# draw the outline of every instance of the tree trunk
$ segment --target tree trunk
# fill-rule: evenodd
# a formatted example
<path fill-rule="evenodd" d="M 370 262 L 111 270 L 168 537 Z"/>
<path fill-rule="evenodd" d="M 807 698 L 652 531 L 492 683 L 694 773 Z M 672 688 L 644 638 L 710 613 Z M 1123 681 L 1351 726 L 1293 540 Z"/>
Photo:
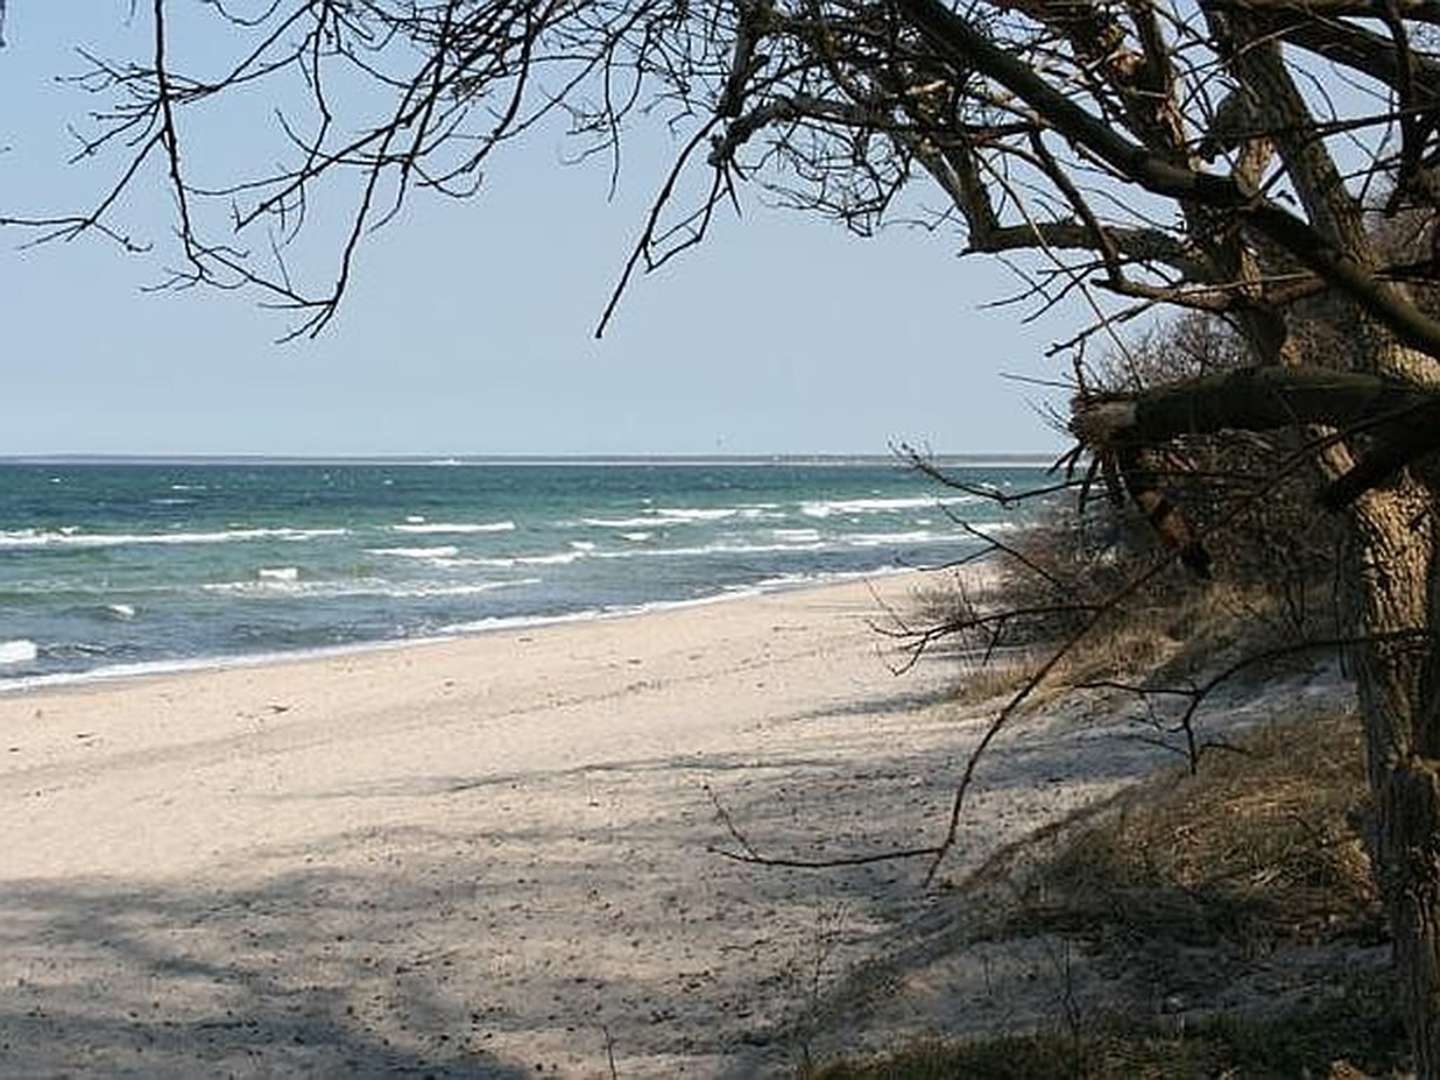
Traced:
<path fill-rule="evenodd" d="M 1379 808 L 1383 870 L 1388 879 L 1387 905 L 1394 941 L 1394 959 L 1402 1006 L 1416 1056 L 1417 1075 L 1424 1080 L 1440 1076 L 1440 923 L 1436 923 L 1440 905 L 1440 786 L 1436 760 L 1415 756 L 1392 767 L 1385 778 L 1384 796 Z"/>
<path fill-rule="evenodd" d="M 1440 728 L 1435 691 L 1437 648 L 1431 640 L 1396 640 L 1392 635 L 1425 631 L 1440 623 L 1435 558 L 1434 491 L 1408 477 L 1392 487 L 1363 494 L 1352 511 L 1348 599 L 1355 624 L 1363 632 L 1381 638 L 1355 651 L 1354 659 L 1361 716 L 1367 743 L 1367 767 L 1377 815 L 1372 857 L 1392 932 L 1399 1001 L 1416 1055 L 1417 1075 L 1424 1080 L 1440 1080 Z"/>

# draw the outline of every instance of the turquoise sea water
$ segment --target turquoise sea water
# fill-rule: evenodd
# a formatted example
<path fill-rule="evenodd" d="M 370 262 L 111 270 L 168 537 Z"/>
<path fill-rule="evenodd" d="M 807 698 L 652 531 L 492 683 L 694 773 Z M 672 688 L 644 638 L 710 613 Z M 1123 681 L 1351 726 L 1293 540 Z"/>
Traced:
<path fill-rule="evenodd" d="M 0 464 L 0 688 L 251 657 L 481 631 L 531 621 L 583 617 L 719 598 L 955 559 L 976 547 L 950 515 L 987 527 L 1014 528 L 1018 519 L 988 500 L 946 489 L 894 464 L 647 463 L 645 464 L 390 464 Z M 1032 485 L 1042 476 L 1036 468 L 953 469 L 967 481 L 1014 489 Z"/>

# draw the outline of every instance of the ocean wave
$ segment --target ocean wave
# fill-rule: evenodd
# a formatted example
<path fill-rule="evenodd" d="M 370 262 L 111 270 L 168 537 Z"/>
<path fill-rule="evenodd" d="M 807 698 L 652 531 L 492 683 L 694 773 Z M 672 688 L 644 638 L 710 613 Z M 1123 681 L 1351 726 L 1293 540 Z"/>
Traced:
<path fill-rule="evenodd" d="M 815 529 L 772 529 L 772 535 L 778 540 L 801 542 L 811 542 L 820 540 L 820 532 Z"/>
<path fill-rule="evenodd" d="M 678 522 L 691 523 L 701 523 L 726 520 L 737 518 L 743 520 L 772 519 L 783 518 L 787 516 L 776 504 L 747 504 L 734 507 L 716 508 L 689 508 L 661 507 L 653 510 L 654 515 L 664 523 Z"/>
<path fill-rule="evenodd" d="M 464 584 L 426 583 L 406 584 L 380 580 L 366 580 L 355 582 L 279 580 L 273 579 L 205 584 L 202 588 L 205 592 L 233 596 L 326 599 L 369 596 L 405 599 L 476 595 L 506 588 L 538 584 L 542 579 L 532 578 Z"/>
<path fill-rule="evenodd" d="M 0 641 L 0 665 L 13 665 L 33 662 L 38 656 L 38 648 L 34 642 L 27 639 Z"/>
<path fill-rule="evenodd" d="M 958 537 L 947 535 L 937 535 L 927 530 L 915 530 L 889 533 L 853 533 L 844 535 L 842 539 L 847 545 L 870 547 L 891 544 L 912 544 L 954 540 Z"/>
<path fill-rule="evenodd" d="M 653 538 L 654 534 L 651 532 L 639 531 L 641 532 L 624 532 L 620 534 L 621 538 L 634 542 L 642 542 L 647 541 Z"/>
<path fill-rule="evenodd" d="M 543 555 L 521 556 L 513 557 L 513 563 L 517 565 L 565 565 L 586 557 L 592 553 L 584 551 L 570 551 Z"/>
<path fill-rule="evenodd" d="M 854 514 L 881 513 L 962 504 L 976 501 L 977 496 L 966 495 L 951 497 L 933 497 L 873 498 L 845 500 L 826 500 L 806 501 L 801 504 L 801 512 L 809 517 L 825 518 L 835 514 Z"/>
<path fill-rule="evenodd" d="M 730 520 L 782 519 L 786 515 L 778 510 L 777 504 L 752 504 L 736 507 L 698 508 L 670 507 L 646 508 L 641 515 L 629 517 L 589 517 L 580 519 L 578 523 L 568 523 L 600 528 L 632 529 L 639 528 L 662 528 L 685 525 L 697 525 Z"/>
<path fill-rule="evenodd" d="M 35 548 L 51 546 L 89 548 L 158 544 L 169 545 L 228 543 L 271 539 L 287 541 L 301 541 L 324 537 L 346 535 L 350 530 L 342 528 L 254 528 L 207 532 L 186 532 L 139 534 L 87 534 L 74 527 L 66 527 L 56 530 L 41 530 L 31 529 L 0 531 L 0 549 Z"/>
<path fill-rule="evenodd" d="M 346 656 L 453 640 L 453 636 L 436 635 L 422 637 L 385 639 L 312 648 L 242 654 L 216 655 L 110 664 L 86 670 L 0 678 L 0 693 L 17 693 L 54 686 L 64 686 L 194 671 L 246 668 L 309 659 Z"/>
<path fill-rule="evenodd" d="M 440 627 L 439 633 L 448 635 L 484 633 L 551 625 L 604 620 L 711 605 L 789 589 L 812 587 L 901 573 L 914 573 L 910 567 L 881 566 L 865 570 L 783 574 L 748 583 L 735 583 L 717 592 L 693 598 L 584 609 L 565 613 L 489 617 Z"/>
<path fill-rule="evenodd" d="M 391 556 L 404 558 L 425 559 L 450 558 L 458 554 L 458 548 L 450 545 L 419 547 L 372 548 L 364 549 L 367 554 Z"/>
<path fill-rule="evenodd" d="M 123 621 L 127 622 L 137 618 L 137 609 L 133 604 L 120 602 L 95 602 L 77 604 L 64 609 L 63 614 L 67 617 L 76 617 L 107 622 Z M 75 590 L 66 590 L 72 593 Z"/>
<path fill-rule="evenodd" d="M 737 516 L 757 516 L 764 511 L 752 508 L 683 508 L 663 507 L 652 510 L 656 516 L 681 521 L 692 521 L 699 522 L 721 520 Z"/>
<path fill-rule="evenodd" d="M 512 568 L 517 564 L 514 556 L 494 556 L 490 557 L 434 557 L 429 560 L 432 565 L 443 568 L 454 569 L 480 567 L 504 569 Z"/>
<path fill-rule="evenodd" d="M 634 528 L 654 527 L 660 524 L 654 516 L 648 517 L 624 518 L 584 518 L 580 520 L 580 524 L 593 527 L 625 529 Z"/>
<path fill-rule="evenodd" d="M 111 648 L 103 644 L 80 641 L 49 644 L 39 651 L 45 660 L 87 659 L 111 655 Z"/>
<path fill-rule="evenodd" d="M 723 542 L 701 545 L 666 548 L 640 547 L 616 550 L 575 550 L 546 554 L 480 557 L 438 558 L 432 560 L 434 565 L 447 568 L 483 567 L 505 569 L 521 566 L 565 565 L 584 559 L 614 560 L 618 559 L 802 552 L 834 548 L 836 544 L 816 540 L 807 542 L 765 543 Z M 637 541 L 651 538 L 652 534 L 621 534 Z"/>
<path fill-rule="evenodd" d="M 814 551 L 829 546 L 822 542 L 808 543 L 768 544 L 721 543 L 687 547 L 634 549 L 608 552 L 596 552 L 593 557 L 603 559 L 614 559 L 693 556 Z"/>
<path fill-rule="evenodd" d="M 593 557 L 596 553 L 580 550 L 531 555 L 446 558 L 436 558 L 432 560 L 433 565 L 445 568 L 458 568 L 477 567 L 507 569 L 522 566 L 564 565 L 589 557 Z"/>
<path fill-rule="evenodd" d="M 742 587 L 753 592 L 763 593 L 833 584 L 903 573 L 914 573 L 913 567 L 882 565 L 865 569 L 836 571 L 813 571 L 786 573 L 764 578 Z"/>
<path fill-rule="evenodd" d="M 297 581 L 299 577 L 299 568 L 292 566 L 287 567 L 263 568 L 257 569 L 257 577 L 263 581 L 284 582 L 288 583 Z"/>
<path fill-rule="evenodd" d="M 439 632 L 446 635 L 483 633 L 542 626 L 613 619 L 661 611 L 702 606 L 738 599 L 743 595 L 753 595 L 754 589 L 745 593 L 733 592 L 720 592 L 695 598 L 585 609 L 564 613 L 491 617 L 443 626 Z"/>
<path fill-rule="evenodd" d="M 391 529 L 397 532 L 417 534 L 434 534 L 443 533 L 464 534 L 506 532 L 516 529 L 514 521 L 502 521 L 490 523 L 412 523 L 392 525 Z"/>

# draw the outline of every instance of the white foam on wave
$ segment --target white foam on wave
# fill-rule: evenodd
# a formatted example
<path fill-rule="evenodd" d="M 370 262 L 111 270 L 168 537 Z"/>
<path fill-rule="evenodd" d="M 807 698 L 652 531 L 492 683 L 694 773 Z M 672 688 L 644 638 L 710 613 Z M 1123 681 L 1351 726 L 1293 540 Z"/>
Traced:
<path fill-rule="evenodd" d="M 570 551 L 532 555 L 479 557 L 439 558 L 432 560 L 434 565 L 447 568 L 481 567 L 505 569 L 521 566 L 565 565 L 597 554 L 584 550 L 572 550 Z"/>
<path fill-rule="evenodd" d="M 792 552 L 821 550 L 827 546 L 824 542 L 808 543 L 768 544 L 722 543 L 687 547 L 634 549 L 608 552 L 597 552 L 594 557 L 604 559 L 621 559 L 643 557 L 665 557 Z"/>
<path fill-rule="evenodd" d="M 516 529 L 514 521 L 502 521 L 489 523 L 410 523 L 390 526 L 393 531 L 418 534 L 447 533 L 464 534 L 507 532 Z"/>
<path fill-rule="evenodd" d="M 317 538 L 346 535 L 350 530 L 342 528 L 309 529 L 287 528 L 240 528 L 209 532 L 184 532 L 141 534 L 88 534 L 71 525 L 54 531 L 31 529 L 0 531 L 0 549 L 29 548 L 53 546 L 90 548 L 155 544 L 172 545 L 225 543 L 272 539 L 287 541 L 303 541 Z"/>
<path fill-rule="evenodd" d="M 749 520 L 779 518 L 785 517 L 776 504 L 765 503 L 733 507 L 701 508 L 669 507 L 646 508 L 641 515 L 629 517 L 583 517 L 577 524 L 593 527 L 625 529 L 648 528 L 662 528 L 686 525 L 697 525 L 733 519 Z"/>
<path fill-rule="evenodd" d="M 756 516 L 763 511 L 752 509 L 747 513 L 740 508 L 657 508 L 652 512 L 659 517 L 681 521 L 693 521 L 697 522 L 722 520 L 739 515 L 746 516 Z"/>
<path fill-rule="evenodd" d="M 653 532 L 625 532 L 620 534 L 621 538 L 634 542 L 642 542 L 647 541 L 653 538 Z"/>
<path fill-rule="evenodd" d="M 580 524 L 593 527 L 622 529 L 652 527 L 660 524 L 654 516 L 648 517 L 622 518 L 587 518 L 581 519 Z"/>
<path fill-rule="evenodd" d="M 124 620 L 128 620 L 133 619 L 136 615 L 136 610 L 132 605 L 123 603 L 112 603 L 105 606 L 106 611 L 116 618 Z"/>
<path fill-rule="evenodd" d="M 452 557 L 458 554 L 458 548 L 450 545 L 438 545 L 440 546 L 418 547 L 371 548 L 364 549 L 367 554 L 379 555 L 418 559 L 440 559 Z"/>
<path fill-rule="evenodd" d="M 584 552 L 594 551 L 598 547 L 596 543 L 588 541 L 570 541 L 569 546 L 577 551 Z"/>
<path fill-rule="evenodd" d="M 744 587 L 753 592 L 764 593 L 834 584 L 896 574 L 916 572 L 912 567 L 885 565 L 861 570 L 798 572 L 781 574 L 761 579 Z"/>
<path fill-rule="evenodd" d="M 257 577 L 262 580 L 285 582 L 293 582 L 299 579 L 299 568 L 290 566 L 291 567 L 261 568 L 257 571 Z"/>
<path fill-rule="evenodd" d="M 38 655 L 38 648 L 34 642 L 27 639 L 17 639 L 0 642 L 0 665 L 12 665 L 28 663 L 34 661 Z"/>
<path fill-rule="evenodd" d="M 520 565 L 562 565 L 569 564 L 586 557 L 589 553 L 585 551 L 570 551 L 543 555 L 523 556 L 514 556 L 513 563 Z"/>
<path fill-rule="evenodd" d="M 374 596 L 401 599 L 478 595 L 500 589 L 537 584 L 542 580 L 533 577 L 521 579 L 463 584 L 424 583 L 412 584 L 397 583 L 381 579 L 364 579 L 352 582 L 328 581 L 304 581 L 277 579 L 205 584 L 201 589 L 210 593 L 258 598 L 263 597 L 330 599 L 346 597 Z"/>
<path fill-rule="evenodd" d="M 422 515 L 407 515 L 406 519 L 406 523 L 413 524 L 420 524 L 425 522 L 426 518 Z"/>
<path fill-rule="evenodd" d="M 494 557 L 434 557 L 429 561 L 435 566 L 445 568 L 459 568 L 482 567 L 506 569 L 516 566 L 516 558 L 512 556 L 496 556 Z"/>
<path fill-rule="evenodd" d="M 956 537 L 932 534 L 928 529 L 887 533 L 850 533 L 842 538 L 847 545 L 871 547 L 892 544 L 912 544 L 951 540 Z"/>
<path fill-rule="evenodd" d="M 726 541 L 703 545 L 663 548 L 653 547 L 594 552 L 592 557 L 600 559 L 618 559 L 654 557 L 721 556 L 741 554 L 789 553 L 809 552 L 849 547 L 875 548 L 891 545 L 964 542 L 965 538 L 957 534 L 936 533 L 926 530 L 886 533 L 856 533 L 823 540 L 815 530 L 771 530 L 782 543 L 761 543 Z M 1002 522 L 1001 530 L 1019 526 Z M 779 533 L 791 533 L 783 537 Z M 642 534 L 635 534 L 637 540 Z"/>
<path fill-rule="evenodd" d="M 399 598 L 419 598 L 478 595 L 502 589 L 540 584 L 543 580 L 537 576 L 506 581 L 496 581 L 462 585 L 425 585 L 413 587 L 400 587 L 387 590 L 384 595 Z"/>
<path fill-rule="evenodd" d="M 618 618 L 669 610 L 703 606 L 739 598 L 743 595 L 753 595 L 753 591 L 745 593 L 723 592 L 697 598 L 588 609 L 558 614 L 526 616 L 499 616 L 449 625 L 441 628 L 441 634 L 471 634 Z"/>
<path fill-rule="evenodd" d="M 950 497 L 936 497 L 870 498 L 866 499 L 806 501 L 801 504 L 801 512 L 809 517 L 825 518 L 835 514 L 851 514 L 882 513 L 967 503 L 976 501 L 977 497 L 972 495 Z"/>

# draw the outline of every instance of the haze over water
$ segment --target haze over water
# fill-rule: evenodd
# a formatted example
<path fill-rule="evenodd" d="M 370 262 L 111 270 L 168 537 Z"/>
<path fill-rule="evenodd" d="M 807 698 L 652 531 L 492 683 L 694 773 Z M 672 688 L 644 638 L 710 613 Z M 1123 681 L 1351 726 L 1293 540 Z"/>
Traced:
<path fill-rule="evenodd" d="M 1019 519 L 990 500 L 950 490 L 893 463 L 833 462 L 820 464 L 656 461 L 442 467 L 445 463 L 77 463 L 0 465 L 0 688 L 270 655 L 464 633 L 551 619 L 595 617 L 955 560 L 978 546 L 950 516 L 987 528 L 1012 528 Z M 1042 474 L 1034 467 L 968 467 L 949 470 L 970 483 L 1017 489 L 1035 484 Z"/>

